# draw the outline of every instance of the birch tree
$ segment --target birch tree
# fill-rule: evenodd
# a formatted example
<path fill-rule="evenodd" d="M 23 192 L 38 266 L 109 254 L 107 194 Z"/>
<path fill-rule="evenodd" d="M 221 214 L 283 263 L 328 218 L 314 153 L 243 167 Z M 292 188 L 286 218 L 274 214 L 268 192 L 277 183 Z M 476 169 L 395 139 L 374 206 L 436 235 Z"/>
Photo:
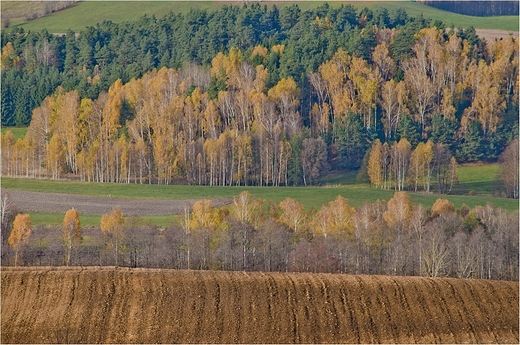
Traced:
<path fill-rule="evenodd" d="M 72 250 L 80 245 L 82 241 L 82 230 L 81 226 L 78 212 L 73 208 L 66 212 L 63 222 L 62 231 L 62 240 L 64 247 L 64 259 L 66 266 L 69 266 L 71 261 L 71 256 Z"/>
<path fill-rule="evenodd" d="M 17 266 L 19 254 L 20 249 L 28 242 L 29 237 L 31 234 L 31 222 L 29 214 L 18 214 L 15 218 L 13 223 L 13 227 L 10 235 L 8 239 L 8 243 L 15 251 L 15 266 Z"/>

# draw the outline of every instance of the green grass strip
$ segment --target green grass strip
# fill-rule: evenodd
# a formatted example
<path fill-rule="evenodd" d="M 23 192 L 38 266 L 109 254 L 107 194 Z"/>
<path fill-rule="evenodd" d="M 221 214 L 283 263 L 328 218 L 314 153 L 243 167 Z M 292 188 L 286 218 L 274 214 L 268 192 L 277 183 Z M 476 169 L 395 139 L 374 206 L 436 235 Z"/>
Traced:
<path fill-rule="evenodd" d="M 239 5 L 243 3 L 239 1 L 222 2 L 212 1 L 82 1 L 69 8 L 35 20 L 20 23 L 16 21 L 13 26 L 22 26 L 25 30 L 40 31 L 45 29 L 53 33 L 65 33 L 69 28 L 77 32 L 88 26 L 94 26 L 104 20 L 110 20 L 116 23 L 136 20 L 144 15 L 161 17 L 172 11 L 178 13 L 187 13 L 191 8 L 209 10 L 218 10 L 221 6 L 232 4 Z M 348 3 L 359 9 L 366 7 L 375 10 L 384 6 L 392 14 L 399 8 L 406 10 L 409 16 L 416 17 L 422 14 L 426 18 L 442 21 L 446 26 L 465 27 L 473 26 L 479 29 L 497 29 L 511 31 L 518 31 L 518 16 L 483 17 L 467 16 L 441 10 L 412 1 L 333 1 L 328 4 L 333 7 Z M 271 2 L 265 1 L 260 4 L 271 6 L 274 2 L 280 9 L 295 3 L 304 11 L 323 5 L 322 1 L 289 1 Z"/>
<path fill-rule="evenodd" d="M 357 207 L 366 203 L 370 203 L 379 199 L 388 201 L 393 195 L 395 191 L 375 189 L 360 185 L 350 186 L 318 187 L 219 187 L 176 185 L 146 185 L 60 181 L 9 178 L 2 178 L 2 188 L 42 192 L 64 193 L 117 198 L 150 199 L 167 199 L 171 200 L 196 199 L 231 198 L 246 190 L 254 196 L 277 204 L 287 197 L 295 198 L 308 209 L 318 209 L 323 205 L 334 199 L 339 195 L 349 199 L 350 204 Z M 425 207 L 431 207 L 437 198 L 444 198 L 450 200 L 458 209 L 464 204 L 472 208 L 479 205 L 484 205 L 488 202 L 509 211 L 519 210 L 518 200 L 487 196 L 449 195 L 418 193 L 409 192 L 412 202 L 421 204 Z"/>

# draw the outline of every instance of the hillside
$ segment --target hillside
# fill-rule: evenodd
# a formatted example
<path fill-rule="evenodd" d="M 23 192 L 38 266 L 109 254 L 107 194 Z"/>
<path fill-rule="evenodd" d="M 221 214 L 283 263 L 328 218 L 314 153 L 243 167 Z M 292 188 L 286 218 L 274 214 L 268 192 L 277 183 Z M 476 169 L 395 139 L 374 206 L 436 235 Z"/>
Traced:
<path fill-rule="evenodd" d="M 187 14 L 191 9 L 206 10 L 217 10 L 224 5 L 235 4 L 240 5 L 242 1 L 198 1 L 194 2 L 182 1 L 82 1 L 67 9 L 35 20 L 25 21 L 24 14 L 11 14 L 11 12 L 25 12 L 29 6 L 25 3 L 6 1 L 2 5 L 2 12 L 6 11 L 12 18 L 10 27 L 22 27 L 26 30 L 39 31 L 44 29 L 54 33 L 65 33 L 69 29 L 79 31 L 88 26 L 94 26 L 104 20 L 110 20 L 116 23 L 127 21 L 137 20 L 144 15 L 161 17 L 171 12 Z M 433 20 L 440 20 L 448 26 L 467 27 L 471 26 L 482 29 L 493 29 L 511 31 L 518 31 L 518 21 L 515 15 L 486 18 L 458 14 L 438 9 L 413 1 L 386 2 L 376 1 L 331 1 L 329 6 L 334 7 L 350 4 L 358 9 L 367 8 L 374 10 L 385 8 L 390 12 L 394 12 L 399 8 L 405 9 L 412 17 L 422 15 Z M 303 11 L 323 5 L 323 1 L 262 1 L 260 4 L 270 6 L 274 4 L 281 9 L 296 3 Z M 30 4 L 29 8 L 39 5 L 37 4 Z"/>
<path fill-rule="evenodd" d="M 296 274 L 209 272 L 99 268 L 21 268 L 2 268 L 2 343 L 291 343 L 519 343 L 518 282 L 494 281 L 316 274 Z"/>

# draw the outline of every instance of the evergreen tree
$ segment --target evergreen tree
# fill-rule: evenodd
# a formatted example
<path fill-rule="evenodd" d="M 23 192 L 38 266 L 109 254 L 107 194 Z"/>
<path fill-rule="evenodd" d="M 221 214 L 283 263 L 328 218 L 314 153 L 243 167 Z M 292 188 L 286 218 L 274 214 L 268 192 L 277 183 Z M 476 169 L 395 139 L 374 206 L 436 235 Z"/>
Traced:
<path fill-rule="evenodd" d="M 398 141 L 404 138 L 408 140 L 414 148 L 418 143 L 420 138 L 419 133 L 417 126 L 410 118 L 407 114 L 403 114 L 400 119 L 398 123 L 396 139 Z"/>
<path fill-rule="evenodd" d="M 457 152 L 456 153 L 456 157 L 459 161 L 466 162 L 470 162 L 479 160 L 483 157 L 482 144 L 482 135 L 478 121 L 471 120 L 470 119 L 464 127 L 461 123 L 461 134 Z"/>
<path fill-rule="evenodd" d="M 338 154 L 337 160 L 339 168 L 354 169 L 358 169 L 361 165 L 365 152 L 369 146 L 366 131 L 363 125 L 361 116 L 357 114 L 348 114 L 342 118 L 336 117 L 335 120 L 335 130 L 334 134 L 335 142 Z"/>
<path fill-rule="evenodd" d="M 449 148 L 451 152 L 455 152 L 456 147 L 456 135 L 457 123 L 443 116 L 436 112 L 432 117 L 431 129 L 430 136 L 431 140 L 435 143 L 441 143 Z"/>

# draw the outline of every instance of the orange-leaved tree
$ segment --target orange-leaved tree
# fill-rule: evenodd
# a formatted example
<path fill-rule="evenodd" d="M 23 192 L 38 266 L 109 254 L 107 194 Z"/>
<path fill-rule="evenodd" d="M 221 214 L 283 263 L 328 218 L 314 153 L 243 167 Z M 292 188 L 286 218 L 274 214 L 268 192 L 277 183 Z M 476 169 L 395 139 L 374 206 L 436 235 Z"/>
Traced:
<path fill-rule="evenodd" d="M 8 243 L 15 251 L 15 266 L 17 266 L 18 257 L 19 251 L 22 246 L 28 242 L 28 239 L 31 233 L 31 222 L 29 214 L 18 214 L 15 218 L 13 223 L 13 227 L 10 235 L 8 239 Z"/>
<path fill-rule="evenodd" d="M 72 250 L 81 244 L 82 240 L 82 231 L 78 212 L 73 208 L 66 212 L 63 222 L 62 231 L 62 240 L 64 247 L 64 259 L 66 266 L 69 266 L 71 259 L 71 254 Z"/>

